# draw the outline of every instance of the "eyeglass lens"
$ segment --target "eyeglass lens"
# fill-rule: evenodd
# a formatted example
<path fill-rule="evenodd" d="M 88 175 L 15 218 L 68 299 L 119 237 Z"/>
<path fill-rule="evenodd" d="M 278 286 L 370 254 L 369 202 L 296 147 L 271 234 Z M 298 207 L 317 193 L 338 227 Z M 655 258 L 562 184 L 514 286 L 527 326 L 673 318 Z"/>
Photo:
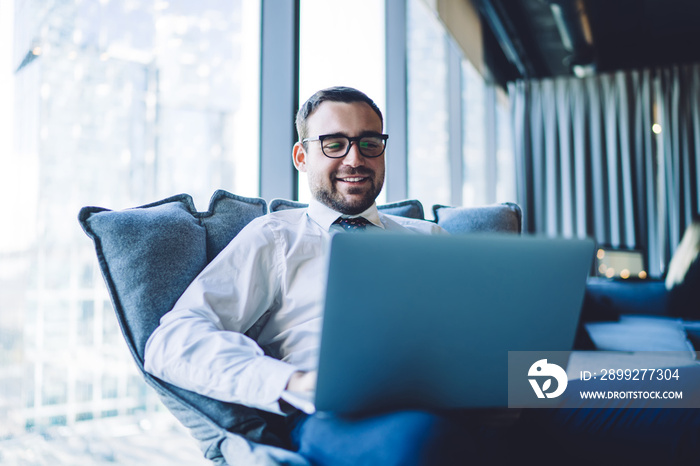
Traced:
<path fill-rule="evenodd" d="M 329 157 L 341 157 L 347 154 L 349 151 L 350 140 L 346 137 L 339 136 L 326 138 L 320 143 L 324 154 Z M 385 146 L 383 139 L 379 137 L 367 136 L 355 141 L 362 155 L 368 157 L 377 157 L 383 153 Z"/>

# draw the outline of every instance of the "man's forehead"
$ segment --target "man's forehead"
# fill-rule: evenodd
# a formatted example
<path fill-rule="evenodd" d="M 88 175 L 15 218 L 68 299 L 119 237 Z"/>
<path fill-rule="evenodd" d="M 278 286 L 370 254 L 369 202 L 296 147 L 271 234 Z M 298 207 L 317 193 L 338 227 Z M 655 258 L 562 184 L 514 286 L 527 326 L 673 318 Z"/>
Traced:
<path fill-rule="evenodd" d="M 371 106 L 364 102 L 350 102 L 350 103 L 330 101 L 323 101 L 309 116 L 307 120 L 307 124 L 310 134 L 317 132 L 342 132 L 345 130 L 356 130 L 381 132 L 382 128 L 381 120 Z"/>

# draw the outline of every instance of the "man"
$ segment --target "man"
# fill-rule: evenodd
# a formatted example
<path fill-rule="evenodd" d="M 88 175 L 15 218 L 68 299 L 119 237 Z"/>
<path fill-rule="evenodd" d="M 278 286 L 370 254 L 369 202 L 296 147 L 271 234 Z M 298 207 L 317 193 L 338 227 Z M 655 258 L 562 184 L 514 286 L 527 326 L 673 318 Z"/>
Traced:
<path fill-rule="evenodd" d="M 300 141 L 293 146 L 293 160 L 297 169 L 306 173 L 313 198 L 308 208 L 282 211 L 256 219 L 243 229 L 188 288 L 170 312 L 164 316 L 146 346 L 145 367 L 148 372 L 173 384 L 220 400 L 242 404 L 282 415 L 292 412 L 289 423 L 300 451 L 314 461 L 340 465 L 341 458 L 349 464 L 410 464 L 408 458 L 418 465 L 421 454 L 435 458 L 436 452 L 447 451 L 439 444 L 450 435 L 441 435 L 447 421 L 428 413 L 406 412 L 350 423 L 308 418 L 290 407 L 304 408 L 296 393 L 314 390 L 320 335 L 322 297 L 328 241 L 333 233 L 354 228 L 425 234 L 445 234 L 443 230 L 434 223 L 381 214 L 374 203 L 383 185 L 385 170 L 385 146 L 389 136 L 383 134 L 382 113 L 370 98 L 356 89 L 337 87 L 316 92 L 299 110 L 296 123 Z M 348 285 L 348 297 L 362 301 L 362 278 Z M 333 444 L 326 452 L 320 446 Z"/>
<path fill-rule="evenodd" d="M 260 217 L 246 226 L 191 284 L 146 343 L 145 370 L 170 383 L 224 401 L 233 402 L 286 416 L 287 433 L 294 447 L 314 464 L 342 465 L 435 464 L 495 464 L 497 459 L 511 463 L 525 453 L 537 458 L 543 450 L 572 464 L 571 453 L 585 461 L 648 459 L 693 458 L 700 447 L 700 418 L 691 410 L 625 410 L 623 402 L 610 402 L 605 409 L 530 410 L 513 426 L 489 426 L 477 413 L 401 411 L 356 419 L 315 416 L 298 394 L 315 388 L 327 246 L 330 236 L 345 229 L 369 228 L 406 233 L 441 234 L 445 232 L 433 223 L 380 214 L 375 203 L 384 181 L 386 141 L 381 113 L 369 97 L 354 89 L 338 87 L 318 91 L 299 110 L 296 123 L 300 139 L 292 148 L 296 169 L 306 173 L 313 198 L 308 208 L 288 210 Z M 363 276 L 348 284 L 347 297 L 361 304 Z M 690 386 L 697 386 L 698 375 L 691 375 Z M 643 448 L 634 448 L 642 438 Z"/>

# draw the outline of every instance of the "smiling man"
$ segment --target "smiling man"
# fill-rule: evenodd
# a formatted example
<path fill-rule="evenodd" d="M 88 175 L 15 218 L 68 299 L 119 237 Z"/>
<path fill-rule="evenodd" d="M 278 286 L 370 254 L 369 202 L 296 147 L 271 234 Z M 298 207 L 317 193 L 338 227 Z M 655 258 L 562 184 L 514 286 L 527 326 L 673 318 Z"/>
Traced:
<path fill-rule="evenodd" d="M 342 214 L 357 215 L 371 207 L 382 189 L 384 177 L 384 152 L 388 135 L 381 134 L 383 124 L 380 111 L 371 100 L 350 102 L 322 100 L 330 96 L 332 91 L 318 94 L 304 106 L 297 117 L 297 126 L 301 142 L 296 143 L 293 150 L 294 163 L 298 170 L 307 173 L 311 192 L 315 199 L 330 208 Z M 317 137 L 307 137 L 315 133 Z"/>
<path fill-rule="evenodd" d="M 374 203 L 384 181 L 386 143 L 381 112 L 368 96 L 354 89 L 339 87 L 318 91 L 299 110 L 296 122 L 300 138 L 291 151 L 296 169 L 307 173 L 313 199 L 307 208 L 274 212 L 251 221 L 199 275 L 165 316 L 146 344 L 145 370 L 174 385 L 223 401 L 240 404 L 266 412 L 258 419 L 232 420 L 232 425 L 246 424 L 263 442 L 297 451 L 311 465 L 389 465 L 514 464 L 543 439 L 550 457 L 566 457 L 569 463 L 582 464 L 612 460 L 612 464 L 654 458 L 654 464 L 696 464 L 700 447 L 700 417 L 692 410 L 626 410 L 623 402 L 612 403 L 605 409 L 527 410 L 514 426 L 492 425 L 492 418 L 480 419 L 480 413 L 399 411 L 352 419 L 315 414 L 304 395 L 315 389 L 328 244 L 332 235 L 348 230 L 370 230 L 439 235 L 445 232 L 433 223 L 381 214 Z M 383 279 L 373 276 L 370 264 L 366 274 L 347 286 L 347 297 L 360 305 L 370 297 L 363 295 L 363 281 Z M 221 450 L 228 464 L 241 464 L 236 451 Z M 687 381 L 691 387 L 700 387 L 700 375 L 696 374 Z M 295 457 L 280 460 L 286 464 L 306 464 Z M 689 461 L 670 462 L 671 454 Z M 214 432 L 211 442 L 223 442 Z M 426 325 L 432 324 L 426 309 Z M 572 454 L 584 462 L 575 463 Z"/>
<path fill-rule="evenodd" d="M 318 91 L 299 110 L 296 121 L 299 139 L 291 151 L 296 168 L 307 173 L 312 199 L 308 208 L 279 211 L 256 219 L 246 226 L 190 285 L 148 340 L 145 356 L 145 370 L 168 382 L 219 400 L 241 404 L 283 416 L 284 432 L 275 432 L 291 441 L 291 446 L 316 464 L 423 464 L 424 458 L 437 458 L 433 452 L 446 450 L 435 446 L 448 437 L 433 435 L 441 429 L 442 420 L 428 413 L 404 412 L 353 422 L 318 418 L 299 394 L 315 389 L 328 244 L 331 235 L 348 230 L 374 230 L 420 234 L 445 234 L 435 223 L 379 213 L 375 201 L 384 183 L 387 135 L 383 134 L 383 116 L 374 102 L 362 92 L 351 88 L 337 87 Z M 362 288 L 350 287 L 347 293 L 362 303 Z M 418 443 L 416 437 L 427 439 Z"/>

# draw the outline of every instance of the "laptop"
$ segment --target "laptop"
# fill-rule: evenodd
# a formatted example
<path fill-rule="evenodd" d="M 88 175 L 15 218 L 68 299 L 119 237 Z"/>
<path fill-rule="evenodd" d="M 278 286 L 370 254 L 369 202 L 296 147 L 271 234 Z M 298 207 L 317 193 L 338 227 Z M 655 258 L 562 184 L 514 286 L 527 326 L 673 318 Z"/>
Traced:
<path fill-rule="evenodd" d="M 337 234 L 332 239 L 319 360 L 318 377 L 314 403 L 317 411 L 350 414 L 396 409 L 491 408 L 507 406 L 508 392 L 507 369 L 508 351 L 567 351 L 572 349 L 588 274 L 593 261 L 594 243 L 591 239 L 559 239 L 501 234 L 450 236 L 363 233 L 359 234 Z"/>

